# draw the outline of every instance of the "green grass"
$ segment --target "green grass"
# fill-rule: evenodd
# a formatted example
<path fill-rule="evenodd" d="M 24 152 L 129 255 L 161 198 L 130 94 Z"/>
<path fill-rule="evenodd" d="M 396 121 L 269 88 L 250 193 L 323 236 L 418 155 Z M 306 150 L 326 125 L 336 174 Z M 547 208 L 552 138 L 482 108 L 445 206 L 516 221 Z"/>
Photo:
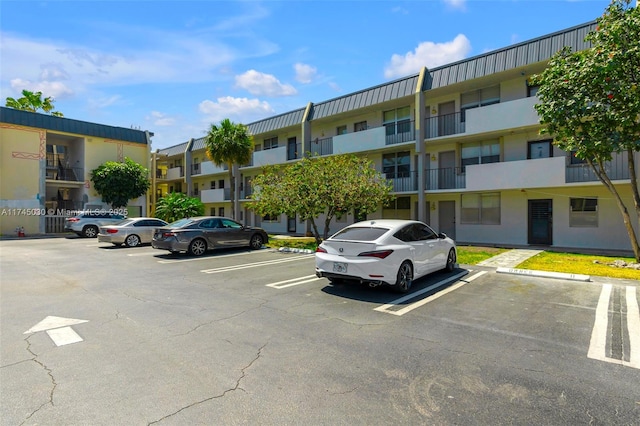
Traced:
<path fill-rule="evenodd" d="M 500 248 L 486 247 L 464 246 L 457 246 L 458 258 L 458 263 L 462 264 L 473 265 L 477 264 L 483 261 L 506 251 L 509 249 Z"/>
<path fill-rule="evenodd" d="M 616 260 L 622 260 L 628 263 L 636 262 L 633 258 L 625 257 L 615 257 L 584 254 L 565 253 L 549 252 L 545 251 L 529 259 L 517 266 L 520 269 L 525 269 L 568 273 L 607 277 L 623 279 L 631 279 L 640 280 L 640 270 L 610 266 Z"/>

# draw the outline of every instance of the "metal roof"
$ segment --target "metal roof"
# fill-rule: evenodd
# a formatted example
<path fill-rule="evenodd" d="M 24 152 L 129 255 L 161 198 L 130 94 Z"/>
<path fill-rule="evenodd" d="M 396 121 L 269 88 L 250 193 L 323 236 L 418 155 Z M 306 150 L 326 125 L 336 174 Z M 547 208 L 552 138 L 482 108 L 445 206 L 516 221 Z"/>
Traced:
<path fill-rule="evenodd" d="M 346 112 L 401 98 L 415 94 L 418 75 L 416 74 L 360 91 L 319 103 L 313 105 L 309 120 L 315 120 Z"/>
<path fill-rule="evenodd" d="M 296 125 L 300 125 L 304 116 L 305 108 L 299 109 L 262 120 L 251 123 L 247 125 L 249 133 L 253 135 L 258 134 L 262 134 L 277 130 Z"/>
<path fill-rule="evenodd" d="M 145 131 L 111 126 L 81 121 L 63 117 L 59 117 L 41 113 L 37 113 L 4 107 L 0 107 L 0 122 L 16 125 L 53 131 L 63 132 L 86 136 L 90 136 L 135 143 L 147 144 L 147 136 Z M 148 134 L 152 136 L 153 132 Z"/>
<path fill-rule="evenodd" d="M 195 151 L 206 148 L 205 147 L 205 144 L 206 136 L 194 140 L 191 150 L 191 151 Z"/>
<path fill-rule="evenodd" d="M 172 156 L 184 153 L 189 142 L 185 142 L 174 146 L 159 150 L 157 154 L 168 156 Z"/>
<path fill-rule="evenodd" d="M 588 33 L 595 30 L 596 21 L 587 23 L 504 48 L 446 65 L 428 70 L 422 91 L 439 88 L 524 66 L 548 60 L 557 52 L 566 46 L 575 51 L 583 50 L 592 46 L 584 40 Z"/>

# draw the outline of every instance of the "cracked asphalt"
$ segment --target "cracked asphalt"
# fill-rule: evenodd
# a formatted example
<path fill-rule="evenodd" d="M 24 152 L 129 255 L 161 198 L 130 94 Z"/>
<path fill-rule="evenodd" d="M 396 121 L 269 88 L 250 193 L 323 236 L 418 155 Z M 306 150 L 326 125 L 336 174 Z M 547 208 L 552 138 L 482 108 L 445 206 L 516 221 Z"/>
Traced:
<path fill-rule="evenodd" d="M 149 247 L 119 248 L 76 237 L 68 238 L 0 241 L 0 425 L 214 425 L 259 424 L 263 425 L 446 424 L 637 424 L 640 417 L 640 369 L 630 366 L 634 328 L 625 322 L 639 291 L 635 282 L 612 280 L 616 326 L 607 326 L 607 356 L 604 361 L 587 357 L 594 326 L 595 313 L 604 283 L 570 281 L 495 273 L 495 267 L 461 265 L 462 279 L 430 289 L 450 276 L 440 272 L 414 283 L 414 298 L 395 303 L 400 296 L 385 289 L 350 286 L 331 287 L 325 279 L 315 279 L 313 255 L 262 250 L 254 252 L 242 249 L 212 253 L 202 258 L 166 255 Z M 66 345 L 44 331 L 26 332 L 49 316 L 88 321 L 69 326 L 82 340 Z M 374 309 L 390 304 L 399 309 L 383 312 Z"/>

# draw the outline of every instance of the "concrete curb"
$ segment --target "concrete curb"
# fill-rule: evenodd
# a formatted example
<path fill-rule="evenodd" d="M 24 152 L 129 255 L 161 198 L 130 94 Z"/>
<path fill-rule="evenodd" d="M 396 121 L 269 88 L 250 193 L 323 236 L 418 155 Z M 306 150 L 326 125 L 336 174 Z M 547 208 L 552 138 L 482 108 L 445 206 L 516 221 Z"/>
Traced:
<path fill-rule="evenodd" d="M 277 250 L 280 252 L 291 253 L 304 253 L 308 254 L 315 253 L 313 250 L 307 249 L 302 249 L 285 247 L 281 247 Z"/>
<path fill-rule="evenodd" d="M 531 270 L 511 268 L 498 267 L 496 271 L 498 273 L 533 276 L 536 277 L 553 278 L 577 281 L 587 282 L 591 281 L 591 277 L 589 275 L 575 274 L 564 273 L 544 271 Z"/>

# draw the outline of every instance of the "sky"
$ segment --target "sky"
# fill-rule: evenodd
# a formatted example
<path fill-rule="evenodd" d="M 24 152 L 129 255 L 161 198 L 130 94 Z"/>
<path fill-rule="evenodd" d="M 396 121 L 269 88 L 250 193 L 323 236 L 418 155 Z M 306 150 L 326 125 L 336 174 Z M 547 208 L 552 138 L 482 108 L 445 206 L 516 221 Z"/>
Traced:
<path fill-rule="evenodd" d="M 67 118 L 152 132 L 152 150 L 160 149 L 205 136 L 211 124 L 226 118 L 245 124 L 378 85 L 419 72 L 422 67 L 433 68 L 592 21 L 602 15 L 610 1 L 594 0 L 341 0 L 226 1 L 208 0 L 149 0 L 127 1 L 97 0 L 0 0 L 0 96 L 3 106 L 7 97 L 20 98 L 22 90 L 39 91 L 54 98 L 55 108 Z"/>

